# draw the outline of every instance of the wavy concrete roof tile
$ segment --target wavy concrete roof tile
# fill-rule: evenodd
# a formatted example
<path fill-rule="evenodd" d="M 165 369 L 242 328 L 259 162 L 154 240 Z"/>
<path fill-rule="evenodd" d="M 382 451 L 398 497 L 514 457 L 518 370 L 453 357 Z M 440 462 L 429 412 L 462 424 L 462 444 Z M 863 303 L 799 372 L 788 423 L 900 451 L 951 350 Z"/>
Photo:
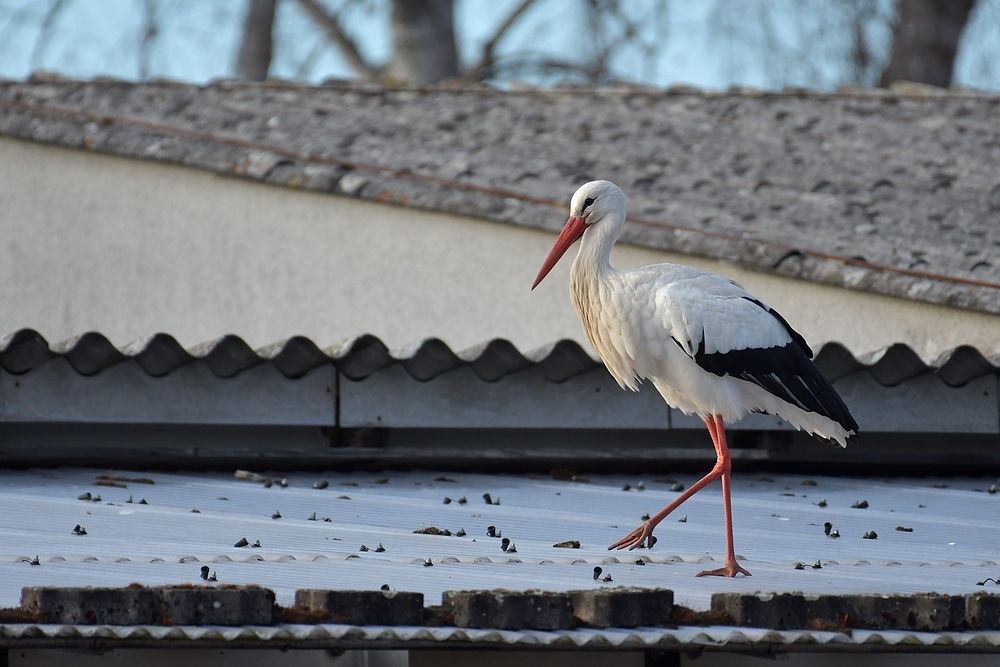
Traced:
<path fill-rule="evenodd" d="M 579 344 L 565 339 L 523 354 L 507 340 L 496 339 L 456 352 L 439 339 L 429 338 L 392 351 L 376 336 L 364 334 L 323 350 L 307 337 L 297 336 L 254 350 L 238 336 L 227 335 L 184 349 L 170 334 L 158 333 L 118 349 L 102 334 L 91 331 L 52 345 L 33 329 L 22 329 L 0 338 L 0 368 L 15 374 L 25 373 L 57 356 L 64 357 L 79 374 L 89 376 L 131 358 L 150 376 L 159 377 L 189 363 L 204 363 L 217 377 L 228 378 L 262 363 L 270 363 L 287 378 L 299 378 L 322 364 L 331 364 L 351 380 L 359 380 L 379 370 L 399 363 L 413 379 L 424 381 L 466 365 L 482 380 L 489 383 L 533 365 L 547 381 L 560 382 L 600 366 Z M 840 343 L 827 343 L 814 359 L 829 379 L 834 380 L 867 369 L 879 383 L 888 387 L 927 373 L 937 373 L 949 386 L 961 386 L 980 376 L 1000 372 L 1000 359 L 985 357 L 972 346 L 960 346 L 926 363 L 909 347 L 901 343 L 858 358 Z"/>
<path fill-rule="evenodd" d="M 707 648 L 738 653 L 758 651 L 765 656 L 781 655 L 819 645 L 826 652 L 856 653 L 866 651 L 911 653 L 925 651 L 984 654 L 997 652 L 1000 647 L 1000 633 L 988 631 L 925 633 L 921 632 L 854 630 L 849 635 L 842 632 L 813 630 L 772 630 L 764 628 L 736 628 L 728 626 L 682 626 L 674 628 L 579 629 L 559 631 L 478 629 L 445 627 L 398 627 L 334 625 L 330 624 L 226 627 L 216 626 L 133 626 L 8 624 L 0 626 L 0 638 L 18 646 L 68 648 L 88 646 L 98 639 L 105 646 L 160 647 L 169 642 L 171 646 L 226 649 L 231 648 L 338 648 L 398 649 L 446 647 L 484 649 L 517 647 L 543 650 L 550 647 L 554 650 L 581 649 L 640 651 L 646 649 L 702 651 Z"/>

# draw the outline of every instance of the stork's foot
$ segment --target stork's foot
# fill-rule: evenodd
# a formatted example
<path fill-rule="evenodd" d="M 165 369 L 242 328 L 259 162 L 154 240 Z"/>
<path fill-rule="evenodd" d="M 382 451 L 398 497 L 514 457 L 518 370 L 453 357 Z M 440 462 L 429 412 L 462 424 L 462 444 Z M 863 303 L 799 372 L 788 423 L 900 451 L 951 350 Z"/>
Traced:
<path fill-rule="evenodd" d="M 702 571 L 695 575 L 696 577 L 709 576 L 720 576 L 733 578 L 737 576 L 737 574 L 742 574 L 748 577 L 753 575 L 736 563 L 736 562 L 726 563 L 724 567 L 713 570 L 708 570 Z"/>
<path fill-rule="evenodd" d="M 625 537 L 608 547 L 608 550 L 629 548 L 630 551 L 642 546 L 643 542 L 646 541 L 648 548 L 651 548 L 657 539 L 651 535 L 655 524 L 647 521 Z"/>

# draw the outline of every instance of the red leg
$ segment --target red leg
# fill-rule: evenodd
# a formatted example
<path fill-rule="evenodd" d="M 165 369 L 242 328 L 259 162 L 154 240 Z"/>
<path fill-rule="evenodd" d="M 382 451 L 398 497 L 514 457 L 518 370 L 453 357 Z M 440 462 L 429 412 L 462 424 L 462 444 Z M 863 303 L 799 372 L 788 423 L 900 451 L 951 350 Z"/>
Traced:
<path fill-rule="evenodd" d="M 752 575 L 738 564 L 735 556 L 731 506 L 731 459 L 727 445 L 724 428 L 724 424 L 720 416 L 715 415 L 715 425 L 714 438 L 718 455 L 725 460 L 722 480 L 726 533 L 726 565 L 722 568 L 700 572 L 696 576 L 720 576 L 735 577 L 739 572 L 748 577 Z M 712 427 L 708 428 L 712 433 Z"/>
<path fill-rule="evenodd" d="M 712 438 L 717 454 L 717 463 L 709 473 L 690 487 L 670 504 L 645 522 L 630 534 L 610 546 L 609 550 L 626 548 L 635 549 L 651 536 L 654 528 L 673 511 L 689 498 L 714 480 L 729 472 L 730 462 L 729 452 L 726 448 L 723 434 L 722 446 L 720 449 L 718 434 L 722 427 L 722 421 L 721 417 L 705 419 L 705 422 Z"/>

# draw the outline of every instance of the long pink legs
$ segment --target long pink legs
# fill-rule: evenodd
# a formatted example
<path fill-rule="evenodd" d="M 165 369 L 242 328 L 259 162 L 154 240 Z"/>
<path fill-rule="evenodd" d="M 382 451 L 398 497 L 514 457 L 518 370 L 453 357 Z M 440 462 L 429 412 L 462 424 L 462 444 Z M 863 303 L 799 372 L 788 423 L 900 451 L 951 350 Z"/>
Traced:
<path fill-rule="evenodd" d="M 728 449 L 722 417 L 717 414 L 705 420 L 717 454 L 717 462 L 710 472 L 690 487 L 671 503 L 631 533 L 609 547 L 609 549 L 635 549 L 648 539 L 650 547 L 652 531 L 659 523 L 689 498 L 720 476 L 722 481 L 726 531 L 726 565 L 721 569 L 701 571 L 697 576 L 723 576 L 734 577 L 740 573 L 751 577 L 749 572 L 738 565 L 735 556 L 731 510 L 731 456 Z"/>

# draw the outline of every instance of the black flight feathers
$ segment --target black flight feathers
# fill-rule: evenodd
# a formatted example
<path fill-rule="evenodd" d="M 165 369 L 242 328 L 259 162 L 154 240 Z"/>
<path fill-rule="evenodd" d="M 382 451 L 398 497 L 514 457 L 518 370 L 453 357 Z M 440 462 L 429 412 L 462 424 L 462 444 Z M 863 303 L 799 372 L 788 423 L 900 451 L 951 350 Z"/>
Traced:
<path fill-rule="evenodd" d="M 748 297 L 741 297 L 744 299 L 751 302 L 772 315 L 782 325 L 792 338 L 794 343 L 800 347 L 808 359 L 812 359 L 814 355 L 811 349 L 803 337 L 789 325 L 787 321 L 777 312 L 768 307 L 756 299 Z"/>
<path fill-rule="evenodd" d="M 849 431 L 853 430 L 857 434 L 859 427 L 841 398 L 811 360 L 812 352 L 803 337 L 793 329 L 782 316 L 755 299 L 743 297 L 768 312 L 778 320 L 791 336 L 793 341 L 783 346 L 760 349 L 751 348 L 720 353 L 706 354 L 704 333 L 694 356 L 695 362 L 703 369 L 721 377 L 727 375 L 755 383 L 773 395 L 804 410 L 822 415 L 834 420 Z M 852 443 L 857 440 L 857 435 L 849 439 Z"/>

